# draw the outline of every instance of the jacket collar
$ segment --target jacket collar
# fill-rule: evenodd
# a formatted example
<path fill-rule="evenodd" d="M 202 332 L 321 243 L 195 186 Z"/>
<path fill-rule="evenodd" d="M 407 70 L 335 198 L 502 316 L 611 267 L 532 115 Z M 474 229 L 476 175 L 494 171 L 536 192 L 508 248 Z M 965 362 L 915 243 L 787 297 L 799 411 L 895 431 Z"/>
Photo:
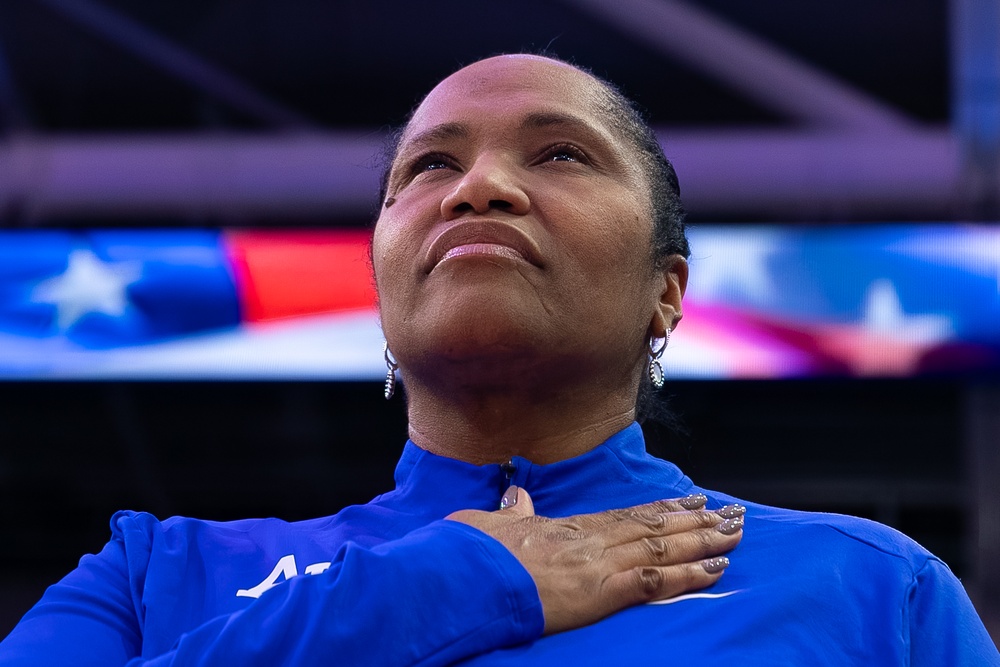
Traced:
<path fill-rule="evenodd" d="M 395 471 L 396 491 L 390 495 L 395 502 L 404 502 L 412 511 L 442 515 L 461 509 L 497 510 L 500 497 L 511 483 L 530 492 L 537 514 L 554 517 L 626 506 L 660 499 L 684 496 L 692 491 L 693 484 L 675 465 L 647 454 L 642 431 L 638 424 L 633 423 L 595 448 L 579 456 L 548 465 L 537 465 L 521 457 L 514 457 L 508 466 L 493 464 L 479 466 L 433 454 L 408 441 Z"/>

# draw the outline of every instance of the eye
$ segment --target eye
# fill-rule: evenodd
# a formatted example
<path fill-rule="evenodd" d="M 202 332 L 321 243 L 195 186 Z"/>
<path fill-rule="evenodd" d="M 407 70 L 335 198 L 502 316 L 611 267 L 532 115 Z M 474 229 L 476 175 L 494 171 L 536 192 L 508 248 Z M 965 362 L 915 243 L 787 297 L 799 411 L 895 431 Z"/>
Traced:
<path fill-rule="evenodd" d="M 414 162 L 412 170 L 414 174 L 445 169 L 453 168 L 454 163 L 448 156 L 438 153 L 431 153 L 422 156 Z"/>
<path fill-rule="evenodd" d="M 559 144 L 546 149 L 542 156 L 542 162 L 559 162 L 586 163 L 588 162 L 586 154 L 579 148 L 571 144 Z"/>

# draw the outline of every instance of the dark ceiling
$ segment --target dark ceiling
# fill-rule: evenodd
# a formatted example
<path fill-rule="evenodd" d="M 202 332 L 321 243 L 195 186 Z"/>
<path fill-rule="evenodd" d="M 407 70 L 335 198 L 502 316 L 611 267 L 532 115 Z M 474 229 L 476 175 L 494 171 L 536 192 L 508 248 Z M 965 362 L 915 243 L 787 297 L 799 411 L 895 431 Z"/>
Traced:
<path fill-rule="evenodd" d="M 150 62 L 156 43 L 129 44 L 121 28 L 146 30 L 235 77 L 266 98 L 323 130 L 345 126 L 371 128 L 398 123 L 423 92 L 458 65 L 498 52 L 550 50 L 620 84 L 648 109 L 655 125 L 705 127 L 786 124 L 790 122 L 701 73 L 685 66 L 566 2 L 441 0 L 432 3 L 383 0 L 360 2 L 245 0 L 177 0 L 155 2 L 120 0 L 3 0 L 0 4 L 0 54 L 6 62 L 7 84 L 0 91 L 7 128 L 54 133 L 270 129 L 275 123 L 241 109 Z M 839 0 L 835 2 L 804 2 L 797 0 L 698 0 L 692 2 L 921 121 L 943 124 L 949 117 L 949 56 L 947 8 L 943 0 Z M 81 16 L 80 8 L 112 9 L 114 17 Z"/>

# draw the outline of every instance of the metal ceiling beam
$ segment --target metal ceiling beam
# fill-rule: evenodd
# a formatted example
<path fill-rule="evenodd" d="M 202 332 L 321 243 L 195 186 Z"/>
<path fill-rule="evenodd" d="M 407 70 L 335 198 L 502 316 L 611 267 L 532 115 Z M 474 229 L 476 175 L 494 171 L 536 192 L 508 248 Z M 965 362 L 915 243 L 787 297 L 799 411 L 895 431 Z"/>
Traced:
<path fill-rule="evenodd" d="M 970 217 L 993 219 L 1000 215 L 1000 0 L 951 0 L 953 108 L 953 124 L 961 145 Z"/>
<path fill-rule="evenodd" d="M 129 136 L 82 138 L 24 137 L 0 143 L 0 212 L 17 211 L 24 220 L 102 216 L 313 216 L 370 218 L 377 194 L 379 172 L 375 159 L 385 142 L 381 135 L 321 134 L 168 137 L 164 136 Z M 958 142 L 946 129 L 884 135 L 763 130 L 702 132 L 666 131 L 661 134 L 668 157 L 676 164 L 687 209 L 703 218 L 714 215 L 815 219 L 872 215 L 902 217 L 947 216 L 961 194 L 962 166 Z"/>
<path fill-rule="evenodd" d="M 371 209 L 378 187 L 373 161 L 383 140 L 378 137 L 343 134 L 294 134 L 283 135 L 157 136 L 125 136 L 82 138 L 22 137 L 0 144 L 0 212 L 15 209 L 24 217 L 110 215 L 210 215 L 279 214 L 305 215 L 356 214 Z"/>
<path fill-rule="evenodd" d="M 297 129 L 315 129 L 315 125 L 300 113 L 266 97 L 237 77 L 152 31 L 133 20 L 90 0 L 37 0 L 70 20 L 116 44 L 123 49 L 174 77 L 226 103 L 235 109 L 272 126 Z"/>
<path fill-rule="evenodd" d="M 818 131 L 783 131 L 779 130 L 694 132 L 667 131 L 660 134 L 661 142 L 679 174 L 683 201 L 690 211 L 712 215 L 814 219 L 850 219 L 857 216 L 890 216 L 897 219 L 950 216 L 960 192 L 961 167 L 957 141 L 946 129 L 930 129 L 905 134 L 887 133 L 880 135 Z"/>
<path fill-rule="evenodd" d="M 912 128 L 913 121 L 884 103 L 787 53 L 751 33 L 723 21 L 708 12 L 678 0 L 563 0 L 569 4 L 616 27 L 628 35 L 671 57 L 713 77 L 757 103 L 792 119 L 823 127 L 871 131 L 904 130 Z"/>
<path fill-rule="evenodd" d="M 968 217 L 995 220 L 1000 216 L 1000 0 L 951 0 L 953 108 L 953 120 L 961 152 L 964 211 Z M 1000 487 L 995 483 L 1000 470 L 1000 389 L 973 385 L 967 387 L 965 445 L 967 456 L 967 476 L 973 497 L 967 512 L 971 526 L 967 553 L 972 571 L 968 587 L 987 626 L 996 637 L 1000 627 L 1000 577 L 995 566 L 1000 554 Z"/>

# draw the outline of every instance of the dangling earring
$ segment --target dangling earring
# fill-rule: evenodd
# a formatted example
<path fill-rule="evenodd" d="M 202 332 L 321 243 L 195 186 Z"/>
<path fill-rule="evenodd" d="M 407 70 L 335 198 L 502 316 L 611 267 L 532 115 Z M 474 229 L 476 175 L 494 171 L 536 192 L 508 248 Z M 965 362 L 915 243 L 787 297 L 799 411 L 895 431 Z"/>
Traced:
<path fill-rule="evenodd" d="M 384 396 L 386 400 L 391 399 L 394 394 L 397 381 L 395 372 L 398 368 L 398 363 L 393 359 L 388 347 L 387 340 L 384 345 L 384 356 L 387 368 L 384 390 Z"/>
<path fill-rule="evenodd" d="M 664 385 L 664 372 L 659 360 L 662 356 L 669 342 L 672 329 L 667 329 L 661 346 L 655 348 L 655 337 L 651 337 L 649 341 L 649 348 L 648 352 L 649 356 L 648 373 L 649 378 L 652 384 L 655 389 L 661 389 Z"/>

